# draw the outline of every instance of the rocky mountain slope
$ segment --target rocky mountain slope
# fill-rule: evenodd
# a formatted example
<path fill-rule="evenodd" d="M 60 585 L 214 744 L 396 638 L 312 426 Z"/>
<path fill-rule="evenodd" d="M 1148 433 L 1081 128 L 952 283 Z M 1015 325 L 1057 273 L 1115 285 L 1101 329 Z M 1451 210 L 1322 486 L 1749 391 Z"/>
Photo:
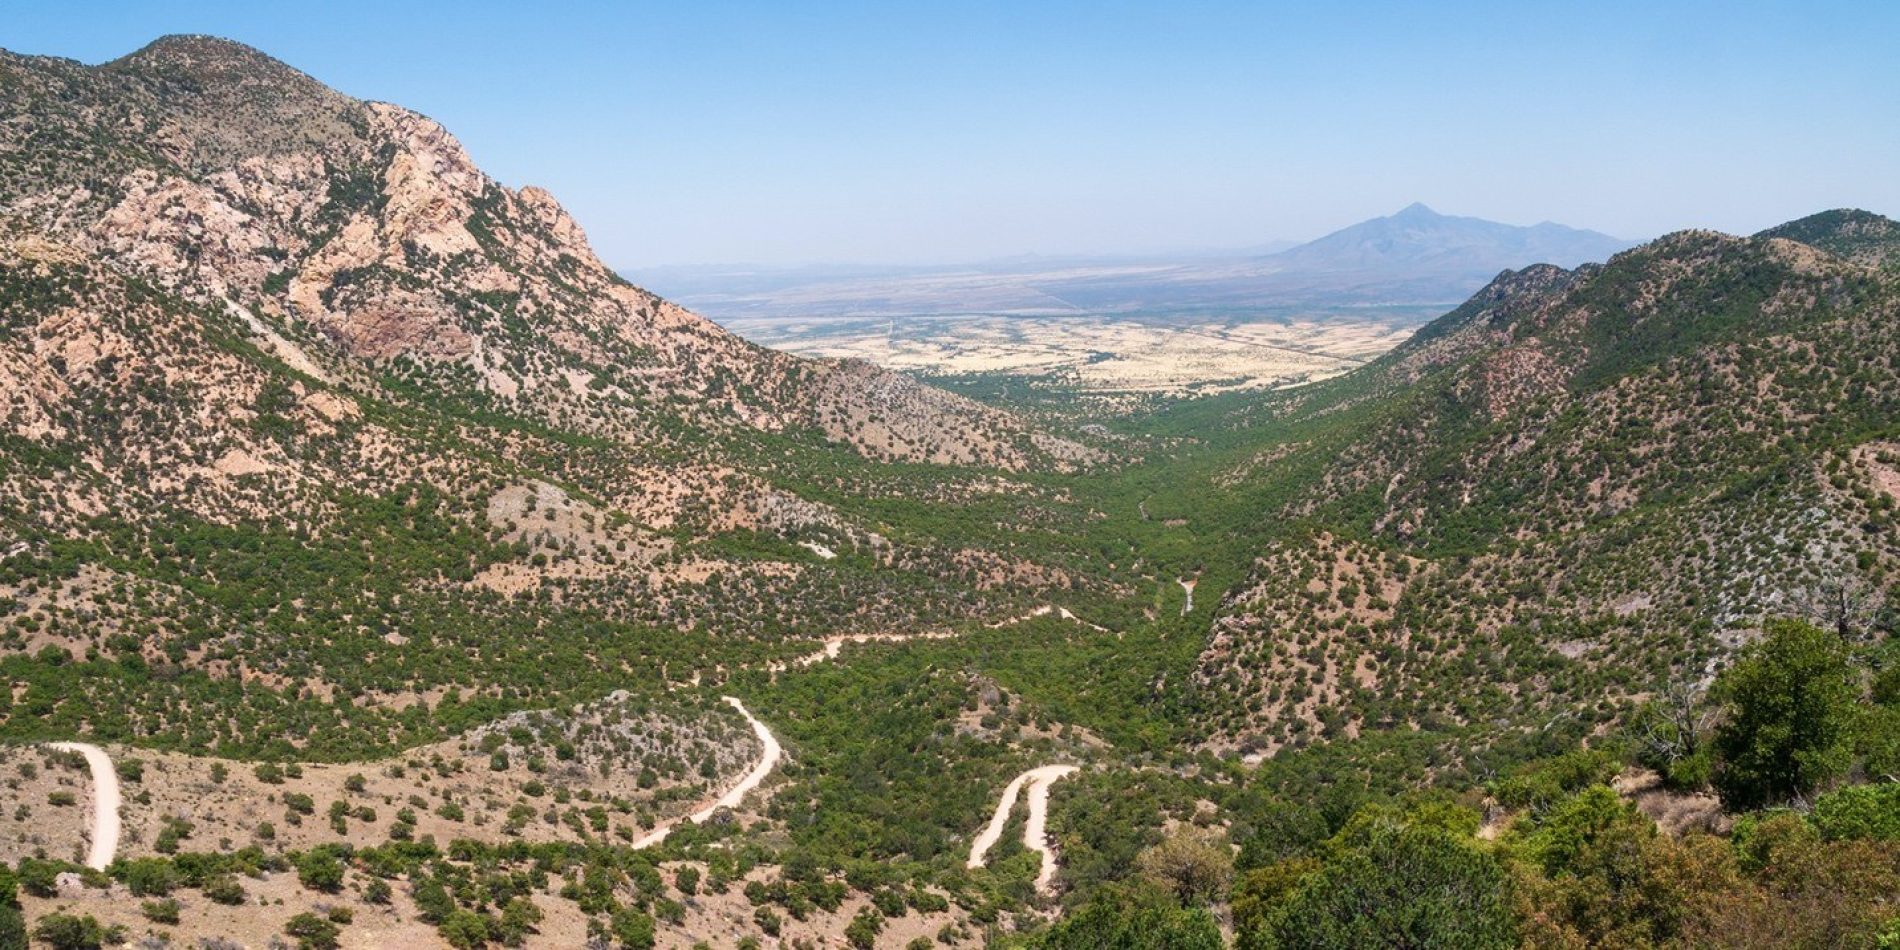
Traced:
<path fill-rule="evenodd" d="M 390 104 L 357 102 L 247 47 L 207 37 L 169 37 L 103 66 L 8 55 L 3 62 L 7 125 L 0 149 L 5 214 L 196 303 L 239 311 L 274 354 L 305 370 L 390 374 L 438 388 L 485 410 L 532 416 L 593 435 L 679 445 L 664 429 L 678 417 L 704 427 L 815 428 L 878 459 L 1021 466 L 1041 455 L 1033 434 L 1003 415 L 859 367 L 798 360 L 748 345 L 698 317 L 627 284 L 598 261 L 578 226 L 548 193 L 532 187 L 512 191 L 483 175 L 449 132 L 425 117 Z"/>
<path fill-rule="evenodd" d="M 1770 617 L 1792 615 L 1863 634 L 1877 618 L 1900 551 L 1893 537 L 1900 379 L 1900 284 L 1884 263 L 1899 246 L 1889 221 L 1863 212 L 1829 212 L 1744 239 L 1705 231 L 1673 234 L 1594 266 L 1513 271 L 1364 371 L 1238 413 L 1227 422 L 1251 428 L 1271 420 L 1273 465 L 1229 478 L 1262 505 L 1255 515 L 1288 526 L 1258 552 L 1252 577 L 1228 595 L 1196 674 L 1216 710 L 1216 732 L 1252 749 L 1377 729 L 1514 721 L 1557 714 L 1600 721 L 1668 682 L 1702 683 Z"/>
<path fill-rule="evenodd" d="M 469 688 L 499 709 L 533 706 L 587 679 L 596 693 L 617 677 L 663 681 L 670 657 L 683 676 L 713 636 L 755 645 L 856 627 L 879 629 L 1011 610 L 1066 574 L 965 538 L 945 544 L 890 504 L 917 489 L 944 500 L 995 495 L 997 471 L 1073 468 L 1095 453 L 1009 415 L 862 364 L 800 359 L 754 346 L 616 276 L 594 256 L 581 229 L 547 192 L 493 182 L 439 124 L 396 105 L 355 101 L 256 51 L 225 40 L 179 35 L 100 66 L 0 52 L 0 612 L 17 679 L 54 698 L 9 725 L 31 733 L 56 720 L 121 739 L 161 734 L 190 749 L 268 741 L 286 722 L 202 723 L 189 739 L 166 725 L 168 713 L 213 695 L 261 709 L 323 708 L 314 744 L 352 733 L 362 750 L 404 734 L 400 709 Z M 120 677 L 113 659 L 162 668 L 152 679 Z M 330 706 L 340 689 L 370 712 Z"/>

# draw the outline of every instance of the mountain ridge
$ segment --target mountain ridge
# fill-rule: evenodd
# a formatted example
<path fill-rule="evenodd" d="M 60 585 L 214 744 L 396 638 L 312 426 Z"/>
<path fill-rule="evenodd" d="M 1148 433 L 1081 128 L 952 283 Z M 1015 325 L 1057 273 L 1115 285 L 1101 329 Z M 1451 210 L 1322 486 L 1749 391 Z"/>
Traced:
<path fill-rule="evenodd" d="M 1895 501 L 1880 458 L 1891 452 L 1895 355 L 1898 283 L 1875 263 L 1782 238 L 1683 230 L 1573 271 L 1545 265 L 1504 273 L 1468 302 L 1360 371 L 1264 402 L 1285 445 L 1270 515 L 1297 527 L 1261 547 L 1252 576 L 1224 599 L 1199 675 L 1238 749 L 1276 749 L 1395 722 L 1525 716 L 1602 688 L 1605 679 L 1657 685 L 1713 672 L 1769 618 L 1789 614 L 1832 625 L 1820 588 L 1832 584 L 1875 593 L 1900 563 L 1887 531 Z M 1535 696 L 1506 688 L 1487 702 L 1444 701 L 1466 682 L 1543 685 Z M 1456 656 L 1492 656 L 1483 672 L 1459 671 Z M 1840 228 L 1818 227 L 1808 237 L 1827 245 Z M 1301 650 L 1283 640 L 1299 630 Z"/>

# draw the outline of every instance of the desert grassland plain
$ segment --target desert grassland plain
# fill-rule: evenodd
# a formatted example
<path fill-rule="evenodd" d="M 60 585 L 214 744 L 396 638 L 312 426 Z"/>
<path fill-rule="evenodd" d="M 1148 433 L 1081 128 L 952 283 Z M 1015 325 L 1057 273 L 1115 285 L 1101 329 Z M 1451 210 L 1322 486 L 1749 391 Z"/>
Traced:
<path fill-rule="evenodd" d="M 1163 394 L 1266 388 L 1334 377 L 1380 355 L 1406 338 L 1419 323 L 1406 313 L 1369 315 L 1338 314 L 1273 318 L 1186 316 L 1154 320 L 1123 316 L 802 317 L 779 319 L 741 318 L 727 321 L 728 327 L 760 343 L 807 356 L 860 359 L 891 369 L 929 374 L 1016 374 L 1032 380 L 1059 374 L 1071 377 L 1076 389 Z"/>

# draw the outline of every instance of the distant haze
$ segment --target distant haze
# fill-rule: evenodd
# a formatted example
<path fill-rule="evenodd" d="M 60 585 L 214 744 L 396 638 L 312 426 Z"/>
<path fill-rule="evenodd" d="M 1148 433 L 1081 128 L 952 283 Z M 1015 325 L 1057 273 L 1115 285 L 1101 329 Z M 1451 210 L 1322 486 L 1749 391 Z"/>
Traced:
<path fill-rule="evenodd" d="M 952 262 L 1021 255 L 1171 254 L 1311 238 L 1414 202 L 1520 226 L 1551 220 L 1633 239 L 1691 226 L 1747 233 L 1827 207 L 1900 211 L 1899 4 L 1841 0 L 1605 1 L 1584 8 L 1514 2 L 975 2 L 954 4 L 561 3 L 526 11 L 514 4 L 368 2 L 284 5 L 225 0 L 144 5 L 106 0 L 10 0 L 0 47 L 98 62 L 128 53 L 161 33 L 206 32 L 250 43 L 353 95 L 404 103 L 444 122 L 483 166 L 511 185 L 543 185 L 569 206 L 605 259 L 631 273 L 682 262 Z"/>
<path fill-rule="evenodd" d="M 1253 249 L 1173 255 L 1095 257 L 1027 257 L 923 268 L 838 266 L 789 268 L 742 266 L 655 268 L 630 274 L 630 278 L 717 319 L 1005 314 L 1051 316 L 1128 313 L 1320 313 L 1376 307 L 1427 307 L 1458 303 L 1503 271 L 1545 262 L 1567 267 L 1606 259 L 1633 243 L 1609 235 L 1548 222 L 1526 227 L 1440 213 L 1417 202 L 1394 213 L 1355 224 L 1301 245 L 1267 254 Z"/>

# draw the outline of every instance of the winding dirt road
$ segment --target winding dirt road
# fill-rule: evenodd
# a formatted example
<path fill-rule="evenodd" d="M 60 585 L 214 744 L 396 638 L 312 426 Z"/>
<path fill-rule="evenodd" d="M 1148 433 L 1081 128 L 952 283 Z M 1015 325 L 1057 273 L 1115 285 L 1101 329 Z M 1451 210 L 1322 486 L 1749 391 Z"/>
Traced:
<path fill-rule="evenodd" d="M 765 667 L 773 674 L 786 671 L 792 667 L 806 667 L 838 658 L 844 645 L 848 643 L 903 642 L 918 640 L 932 640 L 953 638 L 958 635 L 950 630 L 912 634 L 875 633 L 836 635 L 825 639 L 821 649 L 787 662 L 774 662 Z"/>
<path fill-rule="evenodd" d="M 1056 858 L 1046 839 L 1047 804 L 1050 784 L 1078 770 L 1073 765 L 1051 765 L 1028 770 L 1009 782 L 987 827 L 973 843 L 967 867 L 984 867 L 986 853 L 1000 837 L 1019 796 L 1027 785 L 1029 814 L 1023 837 L 1024 846 L 1041 854 L 1042 867 L 1036 882 L 1037 889 L 1046 891 L 1056 872 Z M 114 860 L 121 831 L 121 788 L 111 759 L 101 748 L 87 743 L 58 742 L 47 744 L 53 750 L 79 753 L 86 759 L 92 778 L 94 810 L 87 865 L 103 871 Z M 704 823 L 720 810 L 735 808 L 775 770 L 784 752 L 776 736 L 735 697 L 725 695 L 723 699 L 745 717 L 762 744 L 760 760 L 740 781 L 711 803 L 685 817 L 663 823 L 633 844 L 637 850 L 663 842 L 680 821 Z M 949 634 L 926 634 L 907 637 L 884 635 L 852 635 L 829 638 L 821 651 L 794 661 L 800 667 L 837 658 L 844 643 L 940 637 Z M 1054 612 L 1057 608 L 1045 606 L 1030 617 Z M 1059 610 L 1064 619 L 1080 620 L 1066 610 Z"/>
<path fill-rule="evenodd" d="M 121 830 L 120 808 L 121 795 L 118 777 L 109 756 L 100 748 L 90 744 L 71 742 L 48 743 L 49 748 L 64 752 L 79 752 L 86 759 L 91 774 L 94 810 L 90 838 L 90 851 L 87 863 L 93 869 L 104 870 L 114 859 Z"/>
<path fill-rule="evenodd" d="M 1036 880 L 1037 890 L 1047 892 L 1056 872 L 1056 858 L 1047 841 L 1046 828 L 1047 808 L 1050 784 L 1079 770 L 1074 765 L 1051 765 L 1031 769 L 1019 775 L 1006 786 L 989 823 L 973 842 L 966 867 L 973 869 L 986 866 L 986 852 L 999 840 L 1023 788 L 1027 785 L 1029 812 L 1023 835 L 1023 845 L 1041 856 L 1041 869 Z"/>
<path fill-rule="evenodd" d="M 726 695 L 723 700 L 740 712 L 750 724 L 763 746 L 759 761 L 737 784 L 713 802 L 683 818 L 663 823 L 633 844 L 633 848 L 642 849 L 662 842 L 682 819 L 697 824 L 705 822 L 721 809 L 737 808 L 749 793 L 757 788 L 775 769 L 782 755 L 782 746 L 768 727 L 752 715 L 738 698 Z"/>
<path fill-rule="evenodd" d="M 762 755 L 754 768 L 724 795 L 707 807 L 689 816 L 694 823 L 701 823 L 708 819 L 721 808 L 736 808 L 750 792 L 758 787 L 777 765 L 782 755 L 782 747 L 772 732 L 759 720 L 752 715 L 738 698 L 726 695 L 723 700 L 740 712 L 747 720 L 762 743 Z"/>

